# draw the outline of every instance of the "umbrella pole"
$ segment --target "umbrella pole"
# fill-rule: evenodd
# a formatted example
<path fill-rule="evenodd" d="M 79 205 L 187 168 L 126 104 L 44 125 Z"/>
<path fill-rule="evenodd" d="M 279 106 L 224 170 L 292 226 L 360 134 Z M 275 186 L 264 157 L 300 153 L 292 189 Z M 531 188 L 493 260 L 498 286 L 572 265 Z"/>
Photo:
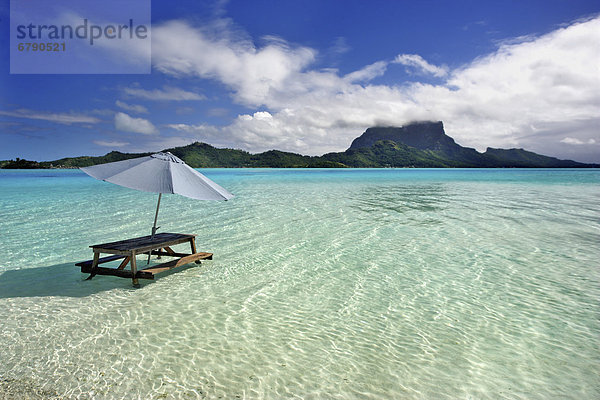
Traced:
<path fill-rule="evenodd" d="M 162 193 L 159 193 L 158 201 L 155 215 L 154 224 L 152 228 L 151 239 L 152 240 L 153 240 L 157 230 L 157 229 L 161 228 L 156 226 L 157 224 L 157 220 L 160 204 Z M 148 257 L 147 264 L 149 264 L 151 256 L 151 254 L 152 248 L 148 254 Z"/>
<path fill-rule="evenodd" d="M 159 193 L 159 196 L 156 210 L 153 228 L 152 229 L 151 239 L 155 239 L 154 238 L 156 231 L 161 227 L 157 227 L 157 220 L 160 204 L 162 193 Z"/>

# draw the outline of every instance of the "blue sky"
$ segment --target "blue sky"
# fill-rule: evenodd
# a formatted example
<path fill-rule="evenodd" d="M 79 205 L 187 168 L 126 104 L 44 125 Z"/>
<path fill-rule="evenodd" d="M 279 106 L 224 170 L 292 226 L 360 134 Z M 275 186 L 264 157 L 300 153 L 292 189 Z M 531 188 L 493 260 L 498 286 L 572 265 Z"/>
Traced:
<path fill-rule="evenodd" d="M 447 133 L 459 143 L 483 151 L 488 147 L 523 148 L 551 156 L 600 163 L 600 4 L 596 1 L 350 1 L 153 1 L 151 5 L 152 31 L 152 65 L 151 74 L 10 74 L 10 2 L 1 0 L 0 15 L 2 61 L 0 68 L 0 159 L 20 158 L 47 160 L 80 155 L 101 155 L 113 150 L 126 152 L 153 151 L 200 141 L 220 147 L 239 148 L 254 152 L 276 149 L 314 155 L 343 150 L 370 125 L 400 125 L 416 120 L 443 120 Z"/>

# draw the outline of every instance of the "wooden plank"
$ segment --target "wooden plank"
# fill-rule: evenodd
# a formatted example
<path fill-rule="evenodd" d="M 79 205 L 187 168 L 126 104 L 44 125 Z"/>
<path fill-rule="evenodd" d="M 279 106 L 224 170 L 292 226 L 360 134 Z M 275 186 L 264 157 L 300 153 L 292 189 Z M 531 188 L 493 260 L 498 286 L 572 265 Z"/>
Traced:
<path fill-rule="evenodd" d="M 177 261 L 175 267 L 179 266 L 203 259 L 207 259 L 211 260 L 213 255 L 213 253 L 195 253 L 190 255 L 189 255 L 173 261 Z"/>
<path fill-rule="evenodd" d="M 123 252 L 131 251 L 135 250 L 139 254 L 155 249 L 178 244 L 190 241 L 190 239 L 195 237 L 195 235 L 188 234 L 168 233 L 159 233 L 153 238 L 150 236 L 146 236 L 118 241 L 109 243 L 94 245 L 90 246 L 96 251 L 114 254 L 123 254 Z"/>
<path fill-rule="evenodd" d="M 173 233 L 159 233 L 154 236 L 154 239 L 150 236 L 145 236 L 127 239 L 118 241 L 95 245 L 89 247 L 114 248 L 129 248 L 129 246 L 134 245 L 152 243 L 157 243 L 161 242 L 181 239 L 185 239 L 196 235 Z"/>
<path fill-rule="evenodd" d="M 143 269 L 144 272 L 148 272 L 153 274 L 153 275 L 158 273 L 178 267 L 198 260 L 205 259 L 211 260 L 213 255 L 212 253 L 197 253 L 188 255 L 179 259 L 170 261 Z"/>
<path fill-rule="evenodd" d="M 110 256 L 99 258 L 98 263 L 99 264 L 100 264 L 116 260 L 123 258 L 125 258 L 125 256 L 121 255 L 112 255 L 114 256 Z M 75 264 L 76 266 L 80 266 L 81 267 L 86 266 L 91 267 L 93 263 L 93 260 L 89 260 L 81 262 Z"/>
<path fill-rule="evenodd" d="M 165 246 L 167 247 L 164 247 L 164 250 L 171 255 L 175 254 L 175 253 L 169 246 Z"/>
<path fill-rule="evenodd" d="M 117 269 L 120 270 L 124 269 L 127 264 L 131 261 L 131 257 L 129 256 L 122 261 L 122 262 Z"/>
<path fill-rule="evenodd" d="M 169 266 L 171 267 L 166 266 L 164 267 L 150 267 L 146 269 L 143 270 L 143 272 L 152 274 L 152 276 L 153 276 L 159 273 L 175 268 L 174 266 Z M 165 263 L 163 264 L 159 264 L 162 265 L 167 264 Z"/>
<path fill-rule="evenodd" d="M 93 248 L 94 252 L 101 253 L 105 253 L 109 254 L 120 255 L 123 257 L 129 256 L 131 254 L 131 250 L 119 250 L 109 249 Z"/>
<path fill-rule="evenodd" d="M 132 278 L 133 276 L 131 270 L 121 270 L 113 268 L 99 267 L 94 268 L 94 273 L 98 275 L 107 275 L 120 277 L 125 278 Z M 137 271 L 136 277 L 140 279 L 154 279 L 154 274 L 143 271 Z M 91 267 L 82 267 L 82 272 L 87 273 L 91 273 Z"/>
<path fill-rule="evenodd" d="M 169 252 L 153 250 L 152 253 L 152 255 L 164 256 L 175 257 L 184 257 L 190 255 L 190 253 L 182 253 L 171 251 L 169 254 Z"/>

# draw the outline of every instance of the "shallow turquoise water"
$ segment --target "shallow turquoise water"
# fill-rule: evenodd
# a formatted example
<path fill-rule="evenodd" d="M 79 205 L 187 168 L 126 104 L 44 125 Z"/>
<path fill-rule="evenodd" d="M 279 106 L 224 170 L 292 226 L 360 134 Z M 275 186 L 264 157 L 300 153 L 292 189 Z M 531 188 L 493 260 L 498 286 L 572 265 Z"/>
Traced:
<path fill-rule="evenodd" d="M 101 276 L 87 282 L 73 263 L 91 257 L 90 245 L 149 233 L 157 195 L 137 192 L 95 180 L 76 170 L 0 171 L 0 379 L 31 379 L 42 387 L 76 399 L 151 398 L 187 398 L 492 399 L 600 398 L 600 170 L 422 170 L 418 169 L 324 170 L 229 169 L 201 171 L 236 195 L 230 202 L 200 202 L 177 196 L 162 197 L 159 231 L 196 233 L 198 250 L 215 252 L 214 260 L 148 281 L 135 291 L 128 280 Z"/>

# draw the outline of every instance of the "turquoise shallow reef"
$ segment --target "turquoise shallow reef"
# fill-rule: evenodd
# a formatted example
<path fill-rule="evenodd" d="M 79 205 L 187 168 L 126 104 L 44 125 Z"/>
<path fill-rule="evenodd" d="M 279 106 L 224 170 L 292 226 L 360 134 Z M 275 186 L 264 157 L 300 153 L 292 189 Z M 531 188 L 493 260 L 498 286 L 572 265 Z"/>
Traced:
<path fill-rule="evenodd" d="M 91 257 L 89 245 L 149 234 L 157 196 L 99 182 L 76 170 L 0 171 L 0 379 L 10 391 L 20 386 L 73 399 L 286 398 L 395 399 L 581 399 L 600 398 L 600 170 L 371 169 L 367 170 L 209 169 L 201 171 L 237 196 L 229 202 L 201 202 L 177 196 L 163 196 L 159 220 L 160 232 L 197 233 L 197 250 L 214 252 L 214 260 L 167 273 L 135 290 L 128 279 L 101 276 L 87 282 L 74 263 Z"/>

